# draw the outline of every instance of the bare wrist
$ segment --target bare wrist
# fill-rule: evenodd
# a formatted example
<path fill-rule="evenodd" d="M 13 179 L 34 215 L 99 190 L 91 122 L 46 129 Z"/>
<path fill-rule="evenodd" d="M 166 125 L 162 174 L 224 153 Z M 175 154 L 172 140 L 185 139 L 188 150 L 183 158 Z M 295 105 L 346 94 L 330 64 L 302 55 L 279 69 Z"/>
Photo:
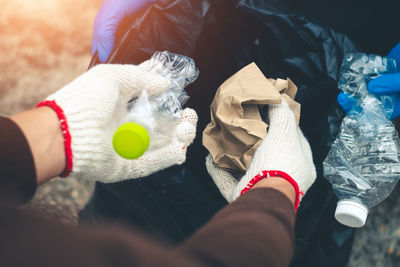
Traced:
<path fill-rule="evenodd" d="M 11 118 L 20 128 L 23 132 L 29 144 L 33 156 L 36 172 L 37 183 L 41 184 L 60 174 L 64 169 L 66 164 L 63 133 L 60 128 L 60 123 L 56 114 L 51 108 L 46 107 L 42 107 L 37 109 L 23 112 L 13 115 Z"/>
<path fill-rule="evenodd" d="M 261 188 L 271 188 L 281 192 L 282 193 L 290 200 L 292 204 L 294 204 L 296 199 L 296 192 L 293 186 L 290 182 L 283 178 L 279 177 L 270 177 L 261 180 L 256 183 L 252 188 L 252 189 Z"/>

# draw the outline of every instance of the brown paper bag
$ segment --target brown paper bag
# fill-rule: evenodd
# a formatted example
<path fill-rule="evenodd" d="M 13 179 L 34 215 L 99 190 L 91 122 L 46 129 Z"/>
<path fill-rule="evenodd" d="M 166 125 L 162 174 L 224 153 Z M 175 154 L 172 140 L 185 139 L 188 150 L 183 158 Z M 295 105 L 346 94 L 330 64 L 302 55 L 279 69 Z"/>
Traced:
<path fill-rule="evenodd" d="M 281 103 L 281 93 L 294 112 L 298 123 L 300 114 L 300 105 L 293 100 L 298 89 L 290 79 L 285 80 L 281 79 L 267 79 L 254 62 L 239 71 L 223 83 L 218 89 L 211 106 L 211 121 L 207 126 L 203 133 L 203 144 L 209 151 L 216 166 L 235 171 L 247 171 L 255 151 L 267 134 L 267 125 L 262 119 L 257 105 L 277 104 Z"/>

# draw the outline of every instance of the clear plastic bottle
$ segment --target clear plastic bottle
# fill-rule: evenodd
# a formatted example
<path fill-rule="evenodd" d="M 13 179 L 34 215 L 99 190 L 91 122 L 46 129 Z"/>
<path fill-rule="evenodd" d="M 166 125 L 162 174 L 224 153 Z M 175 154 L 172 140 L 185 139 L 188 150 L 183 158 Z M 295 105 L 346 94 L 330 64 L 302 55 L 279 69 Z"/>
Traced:
<path fill-rule="evenodd" d="M 338 136 L 334 142 L 328 155 L 323 164 L 324 176 L 330 181 L 339 200 L 336 207 L 335 217 L 340 223 L 352 227 L 360 227 L 364 225 L 370 208 L 381 202 L 391 193 L 400 177 L 400 144 L 398 134 L 389 118 L 393 109 L 394 99 L 391 95 L 378 98 L 368 92 L 367 85 L 368 81 L 382 74 L 393 72 L 397 70 L 395 61 L 390 58 L 357 53 L 347 55 L 344 59 L 340 71 L 339 90 L 351 95 L 357 102 L 343 120 Z"/>
<path fill-rule="evenodd" d="M 140 66 L 149 71 L 160 75 L 170 80 L 170 87 L 160 95 L 155 97 L 150 96 L 144 91 L 140 97 L 133 99 L 129 102 L 127 107 L 128 111 L 125 121 L 126 123 L 120 126 L 115 133 L 113 139 L 113 145 L 116 152 L 124 158 L 133 159 L 140 157 L 145 151 L 157 149 L 166 145 L 173 141 L 175 135 L 176 121 L 181 117 L 180 113 L 183 105 L 189 98 L 184 89 L 188 85 L 197 79 L 199 72 L 195 65 L 194 61 L 188 57 L 164 51 L 154 53 L 150 60 Z"/>

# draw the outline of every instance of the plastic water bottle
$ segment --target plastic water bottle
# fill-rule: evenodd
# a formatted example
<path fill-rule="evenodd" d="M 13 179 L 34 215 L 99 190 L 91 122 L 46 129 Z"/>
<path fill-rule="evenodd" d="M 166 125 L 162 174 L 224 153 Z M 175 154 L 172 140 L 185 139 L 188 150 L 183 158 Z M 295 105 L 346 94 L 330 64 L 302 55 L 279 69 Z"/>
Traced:
<path fill-rule="evenodd" d="M 334 142 L 328 155 L 323 164 L 324 176 L 330 181 L 339 200 L 336 207 L 335 217 L 340 223 L 352 227 L 360 227 L 364 225 L 370 208 L 380 203 L 391 193 L 400 177 L 400 144 L 398 134 L 389 118 L 393 110 L 394 96 L 383 96 L 379 98 L 369 93 L 367 87 L 368 81 L 382 74 L 393 72 L 397 71 L 395 59 L 358 53 L 350 54 L 345 57 L 341 67 L 339 85 L 339 90 L 351 95 L 357 102 L 343 120 L 338 136 Z"/>
<path fill-rule="evenodd" d="M 131 100 L 127 106 L 128 112 L 124 124 L 119 127 L 114 134 L 113 141 L 114 150 L 121 156 L 128 159 L 135 159 L 141 156 L 148 150 L 154 150 L 162 147 L 172 142 L 175 137 L 176 122 L 181 116 L 182 106 L 189 98 L 184 89 L 188 85 L 197 79 L 199 72 L 191 58 L 165 51 L 154 53 L 150 60 L 143 67 L 153 73 L 158 74 L 170 80 L 170 87 L 164 92 L 156 97 L 150 96 L 144 91 L 140 97 Z"/>

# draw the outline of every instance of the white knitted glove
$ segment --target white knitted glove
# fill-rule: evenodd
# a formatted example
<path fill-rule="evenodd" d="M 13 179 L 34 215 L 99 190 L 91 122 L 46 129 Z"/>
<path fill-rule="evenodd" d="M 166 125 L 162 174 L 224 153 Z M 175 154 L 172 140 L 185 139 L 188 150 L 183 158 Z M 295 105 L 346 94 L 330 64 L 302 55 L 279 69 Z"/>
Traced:
<path fill-rule="evenodd" d="M 72 82 L 47 98 L 38 106 L 50 106 L 55 110 L 60 120 L 64 135 L 67 160 L 67 167 L 62 176 L 72 176 L 106 182 L 114 182 L 126 179 L 143 177 L 176 164 L 182 164 L 185 160 L 187 147 L 193 140 L 195 136 L 197 120 L 197 115 L 194 110 L 186 109 L 181 113 L 182 117 L 177 123 L 176 138 L 169 145 L 154 151 L 148 151 L 141 157 L 135 160 L 122 159 L 113 149 L 112 142 L 114 132 L 122 124 L 127 111 L 127 103 L 132 97 L 139 96 L 144 89 L 151 96 L 158 95 L 168 88 L 170 82 L 161 76 L 153 74 L 137 66 L 131 65 L 98 65 L 82 75 Z"/>
<path fill-rule="evenodd" d="M 265 171 L 270 171 L 269 176 L 281 176 L 280 171 L 291 177 L 282 177 L 290 181 L 297 190 L 297 206 L 300 199 L 300 194 L 305 194 L 316 178 L 316 174 L 315 167 L 313 163 L 311 149 L 308 143 L 297 124 L 293 113 L 284 99 L 282 99 L 282 103 L 278 105 L 270 105 L 268 114 L 270 122 L 269 129 L 266 137 L 258 148 L 245 175 L 238 181 L 228 172 L 215 166 L 210 155 L 206 159 L 206 166 L 208 171 L 222 194 L 229 202 L 233 201 L 250 188 L 262 177 L 267 175 Z M 272 172 L 277 170 L 278 173 Z"/>

